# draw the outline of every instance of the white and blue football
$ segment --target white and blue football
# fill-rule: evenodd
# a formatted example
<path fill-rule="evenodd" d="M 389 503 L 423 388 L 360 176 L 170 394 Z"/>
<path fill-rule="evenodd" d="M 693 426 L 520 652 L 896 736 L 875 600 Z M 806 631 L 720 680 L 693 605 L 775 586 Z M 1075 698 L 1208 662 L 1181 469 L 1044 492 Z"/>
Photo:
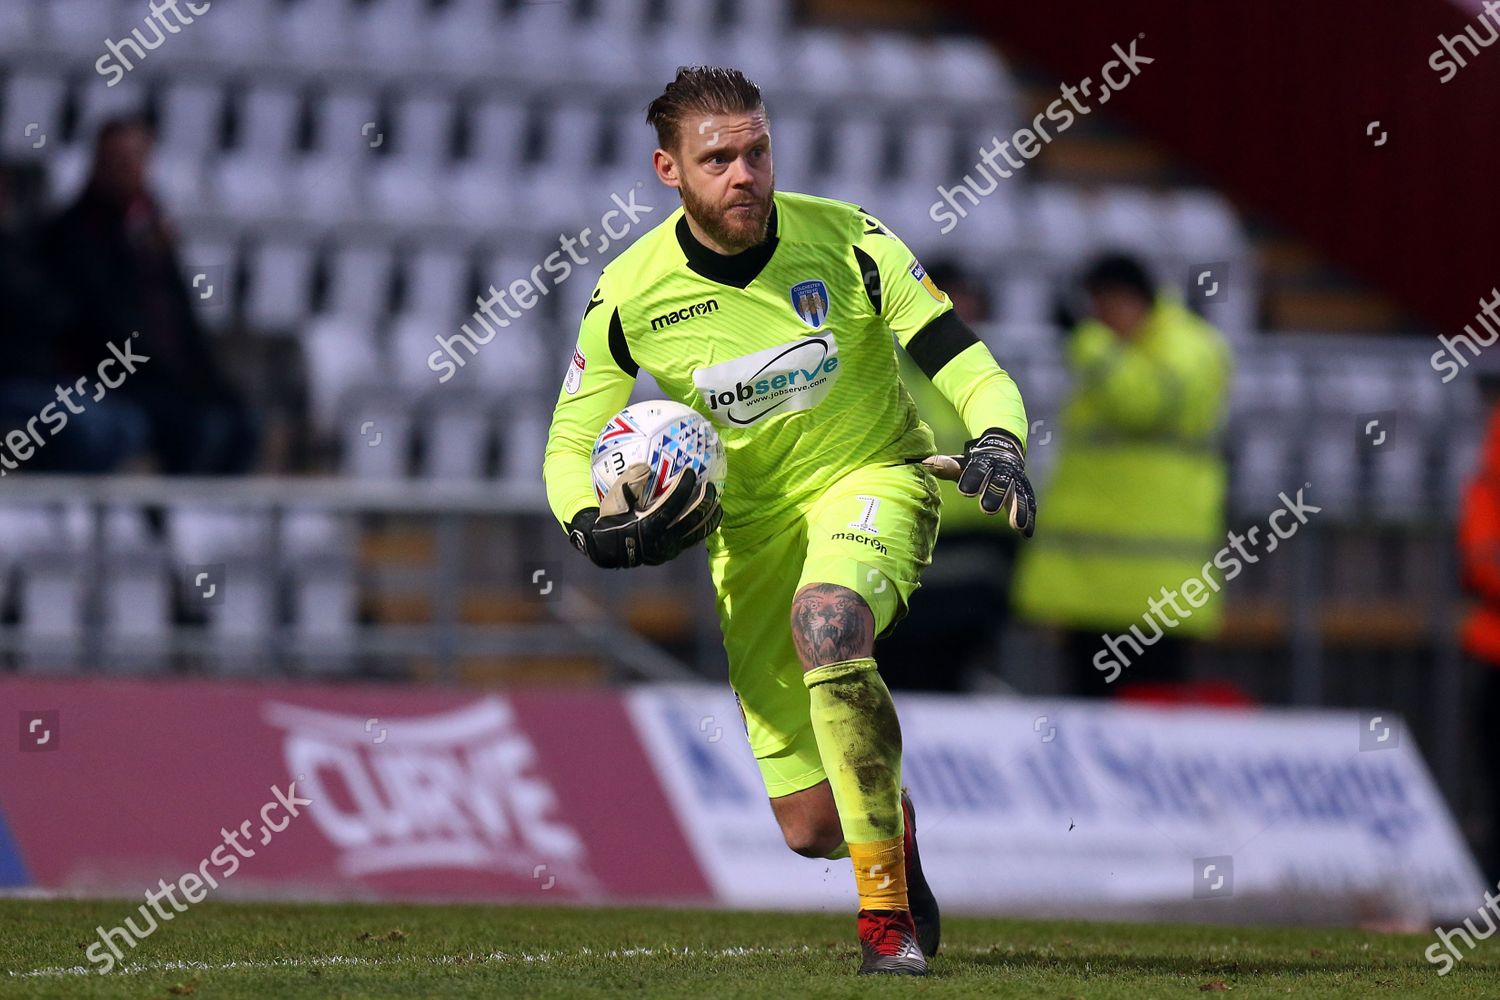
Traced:
<path fill-rule="evenodd" d="M 629 467 L 638 463 L 646 464 L 652 472 L 649 495 L 636 499 L 644 507 L 659 497 L 682 469 L 691 467 L 701 480 L 706 477 L 722 495 L 727 469 L 725 450 L 721 439 L 708 420 L 689 406 L 667 400 L 652 400 L 629 405 L 610 420 L 597 437 L 592 454 L 592 476 L 597 498 L 602 501 L 619 476 Z"/>

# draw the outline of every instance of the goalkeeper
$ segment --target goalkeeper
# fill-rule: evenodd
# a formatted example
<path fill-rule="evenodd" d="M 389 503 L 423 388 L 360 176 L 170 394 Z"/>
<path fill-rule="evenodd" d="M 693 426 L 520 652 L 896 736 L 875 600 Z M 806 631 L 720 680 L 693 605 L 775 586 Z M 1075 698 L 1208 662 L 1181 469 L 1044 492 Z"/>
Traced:
<path fill-rule="evenodd" d="M 972 435 L 959 462 L 944 462 L 943 475 L 959 475 L 958 489 L 1029 537 L 1036 504 L 1023 468 L 1027 418 L 1017 389 L 902 242 L 870 214 L 851 204 L 774 190 L 770 127 L 758 88 L 736 69 L 684 67 L 646 111 L 659 143 L 652 160 L 660 182 L 679 191 L 683 206 L 607 265 L 583 317 L 579 339 L 553 415 L 543 468 L 550 505 L 576 547 L 602 568 L 657 564 L 706 539 L 730 673 L 776 819 L 790 848 L 806 857 L 852 858 L 857 886 L 863 973 L 923 974 L 939 943 L 938 908 L 920 870 L 911 800 L 901 786 L 901 734 L 893 702 L 873 659 L 874 642 L 898 623 L 930 557 L 940 517 L 935 473 L 924 465 L 935 445 L 899 378 L 893 337 L 956 408 Z M 641 368 L 671 397 L 711 419 L 727 447 L 728 474 L 722 499 L 689 471 L 654 504 L 640 510 L 623 476 L 601 508 L 592 487 L 590 455 L 598 430 L 627 403 Z"/>

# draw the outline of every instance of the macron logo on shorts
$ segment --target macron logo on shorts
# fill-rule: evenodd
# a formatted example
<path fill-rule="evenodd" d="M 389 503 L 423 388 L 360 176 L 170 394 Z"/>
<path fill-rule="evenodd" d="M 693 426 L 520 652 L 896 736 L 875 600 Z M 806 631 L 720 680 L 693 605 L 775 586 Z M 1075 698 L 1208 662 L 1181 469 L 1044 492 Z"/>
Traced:
<path fill-rule="evenodd" d="M 830 540 L 846 540 L 866 545 L 883 555 L 889 554 L 888 548 L 881 542 L 867 535 L 853 532 L 838 532 L 830 535 Z"/>
<path fill-rule="evenodd" d="M 776 346 L 709 367 L 694 370 L 693 379 L 712 421 L 726 427 L 746 426 L 774 414 L 810 409 L 825 400 L 839 374 L 838 349 L 833 334 L 827 333 Z"/>

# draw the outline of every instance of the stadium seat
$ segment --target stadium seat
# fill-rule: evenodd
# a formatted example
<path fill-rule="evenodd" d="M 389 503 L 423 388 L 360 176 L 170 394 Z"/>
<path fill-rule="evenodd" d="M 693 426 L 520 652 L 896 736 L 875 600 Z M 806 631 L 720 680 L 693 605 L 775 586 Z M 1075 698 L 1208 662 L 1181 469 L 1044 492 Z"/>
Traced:
<path fill-rule="evenodd" d="M 105 53 L 105 39 L 120 41 L 133 29 L 142 28 L 146 11 L 143 4 L 132 23 L 123 19 L 118 5 L 109 0 L 48 0 L 40 5 L 42 36 L 50 47 L 68 55 L 92 63 Z M 143 29 L 147 41 L 154 40 L 154 31 Z M 127 55 L 135 62 L 134 57 L 127 51 Z M 144 55 L 149 59 L 151 52 Z"/>
<path fill-rule="evenodd" d="M 375 341 L 373 324 L 368 320 L 352 317 L 330 315 L 316 319 L 304 328 L 302 339 L 309 394 L 309 408 L 316 427 L 325 434 L 334 435 L 337 422 L 342 416 L 345 399 L 356 391 L 379 386 L 384 381 L 385 371 Z"/>
<path fill-rule="evenodd" d="M 1027 240 L 1058 267 L 1065 269 L 1077 267 L 1095 251 L 1093 228 L 1090 223 L 1090 210 L 1082 195 L 1073 187 L 1056 183 L 1040 183 L 1030 189 Z"/>
<path fill-rule="evenodd" d="M 171 216 L 197 215 L 209 210 L 212 205 L 211 191 L 201 155 L 178 156 L 159 152 L 151 162 L 151 184 L 166 212 Z"/>
<path fill-rule="evenodd" d="M 389 151 L 397 158 L 408 163 L 434 168 L 448 161 L 454 122 L 454 104 L 443 90 L 422 88 L 407 91 L 394 100 L 389 120 L 390 130 L 388 140 L 391 144 Z"/>
<path fill-rule="evenodd" d="M 126 76 L 117 86 L 109 87 L 94 79 L 75 88 L 77 115 L 75 138 L 79 144 L 92 145 L 97 130 L 107 119 L 124 116 L 136 116 L 144 114 L 147 104 L 147 90 L 139 74 Z"/>
<path fill-rule="evenodd" d="M 435 183 L 447 194 L 447 215 L 469 229 L 489 233 L 517 217 L 521 192 L 515 181 L 515 174 L 497 165 L 475 157 L 460 162 L 439 176 Z"/>
<path fill-rule="evenodd" d="M 157 129 L 156 155 L 178 158 L 204 158 L 218 149 L 219 131 L 224 108 L 225 91 L 217 81 L 189 77 L 170 81 L 164 86 L 161 98 L 161 114 Z"/>
<path fill-rule="evenodd" d="M 210 167 L 210 190 L 218 210 L 234 218 L 248 222 L 286 216 L 291 208 L 286 199 L 289 183 L 288 161 L 282 157 L 249 153 L 227 153 L 217 158 Z"/>
<path fill-rule="evenodd" d="M 1150 192 L 1137 188 L 1110 187 L 1097 193 L 1091 215 L 1096 227 L 1092 240 L 1099 246 L 1118 249 L 1153 258 L 1157 258 L 1175 248 L 1174 235 L 1164 224 L 1166 220 L 1157 199 Z"/>
<path fill-rule="evenodd" d="M 470 295 L 471 262 L 466 245 L 453 243 L 426 242 L 404 252 L 405 282 L 405 312 L 422 316 L 455 329 L 478 308 Z"/>
<path fill-rule="evenodd" d="M 1277 492 L 1298 481 L 1299 472 L 1296 451 L 1296 438 L 1290 435 L 1286 420 L 1265 420 L 1243 426 L 1235 436 L 1231 456 L 1232 510 L 1254 517 L 1264 517 L 1274 502 Z"/>
<path fill-rule="evenodd" d="M 412 228 L 432 223 L 444 217 L 449 207 L 446 193 L 440 190 L 436 182 L 439 176 L 431 165 L 412 162 L 401 157 L 371 157 L 362 168 L 370 198 L 367 210 L 376 218 L 399 228 Z"/>
<path fill-rule="evenodd" d="M 515 39 L 511 56 L 524 79 L 545 85 L 551 82 L 561 83 L 573 79 L 576 65 L 573 44 L 582 26 L 575 23 L 573 4 L 523 4 L 517 6 L 501 26 L 500 35 Z"/>
<path fill-rule="evenodd" d="M 1243 247 L 1246 241 L 1236 214 L 1226 200 L 1215 192 L 1199 189 L 1171 191 L 1164 196 L 1163 212 L 1172 244 L 1184 255 L 1200 260 L 1210 260 L 1236 255 Z"/>
<path fill-rule="evenodd" d="M 270 545 L 269 515 L 246 508 L 239 508 L 183 501 L 169 507 L 165 521 L 167 538 L 173 557 L 184 564 L 201 565 L 218 564 L 245 556 L 267 552 Z"/>
<path fill-rule="evenodd" d="M 904 36 L 891 32 L 874 32 L 850 36 L 850 57 L 860 89 L 866 95 L 875 97 L 887 104 L 908 104 L 921 99 L 926 82 L 926 68 L 922 65 L 920 50 Z"/>
<path fill-rule="evenodd" d="M 982 39 L 960 36 L 938 36 L 929 43 L 930 49 L 923 61 L 932 73 L 926 87 L 928 95 L 939 100 L 963 101 L 986 105 L 999 105 L 1008 109 L 1015 101 L 1015 89 L 1003 62 L 990 44 Z"/>
<path fill-rule="evenodd" d="M 410 401 L 405 393 L 392 393 L 388 388 L 376 389 L 372 386 L 369 391 L 352 395 L 345 400 L 337 438 L 341 444 L 340 469 L 341 474 L 363 479 L 387 480 L 405 478 L 409 473 L 414 424 Z M 432 386 L 437 387 L 436 377 L 432 376 Z"/>
<path fill-rule="evenodd" d="M 286 57 L 297 64 L 343 67 L 354 64 L 355 17 L 348 0 L 291 0 L 280 14 L 278 34 Z"/>
<path fill-rule="evenodd" d="M 337 79 L 315 93 L 315 134 L 313 146 L 316 152 L 342 157 L 367 159 L 372 150 L 380 148 L 385 140 L 385 129 L 374 84 L 369 80 Z M 322 0 L 300 0 L 305 3 L 318 2 Z"/>
<path fill-rule="evenodd" d="M 17 593 L 19 663 L 28 672 L 71 673 L 79 670 L 87 586 L 85 562 L 75 555 L 56 553 L 36 553 L 22 558 Z"/>
<path fill-rule="evenodd" d="M 112 552 L 107 561 L 107 575 L 103 583 L 101 617 L 104 641 L 104 668 L 111 673 L 164 673 L 170 648 L 173 613 L 172 577 L 166 554 L 156 547 L 148 550 Z"/>
<path fill-rule="evenodd" d="M 48 167 L 52 202 L 60 206 L 76 198 L 83 190 L 88 179 L 93 157 L 92 146 L 80 142 L 54 150 L 48 143 Z"/>
<path fill-rule="evenodd" d="M 522 165 L 529 117 L 528 107 L 513 95 L 497 94 L 484 96 L 471 112 L 470 133 L 470 160 L 491 169 L 507 171 L 519 170 Z"/>
<path fill-rule="evenodd" d="M 722 49 L 727 64 L 739 68 L 765 91 L 774 95 L 780 88 L 781 81 L 787 80 L 787 46 L 783 43 L 767 44 L 762 36 L 733 29 L 724 40 Z M 650 80 L 647 84 L 658 91 L 667 80 Z M 778 103 L 778 112 L 783 104 L 792 104 L 792 100 Z"/>
<path fill-rule="evenodd" d="M 364 168 L 369 159 L 360 153 L 338 152 L 314 152 L 293 159 L 287 166 L 286 174 L 290 181 L 293 200 L 282 207 L 307 222 L 331 227 L 357 226 L 370 221 L 372 213 L 368 194 L 369 178 Z"/>
<path fill-rule="evenodd" d="M 185 235 L 179 249 L 179 260 L 200 318 L 211 327 L 220 327 L 226 324 L 236 309 L 233 278 L 238 269 L 239 245 L 235 237 L 200 226 L 192 229 Z"/>
<path fill-rule="evenodd" d="M 59 517 L 55 510 L 44 506 L 22 505 L 0 505 L 0 607 L 8 602 L 11 583 L 28 556 L 58 549 L 64 544 Z"/>
<path fill-rule="evenodd" d="M 252 326 L 272 330 L 291 329 L 301 322 L 310 311 L 313 250 L 305 241 L 275 239 L 265 239 L 249 251 L 249 278 L 246 296 L 246 318 Z"/>
<path fill-rule="evenodd" d="M 391 319 L 388 332 L 390 345 L 389 362 L 392 381 L 405 399 L 414 399 L 430 394 L 440 386 L 439 374 L 431 369 L 428 363 L 433 352 L 441 349 L 436 336 L 450 337 L 462 333 L 460 321 L 429 313 L 402 312 Z M 457 346 L 458 353 L 469 365 L 473 361 L 464 347 Z M 492 344 L 477 345 L 480 356 L 492 348 Z M 477 329 L 475 324 L 465 319 L 471 328 Z"/>
<path fill-rule="evenodd" d="M 489 409 L 478 405 L 471 399 L 461 400 L 455 395 L 452 402 L 439 398 L 428 414 L 423 429 L 423 473 L 426 478 L 440 480 L 475 480 L 485 477 L 493 424 Z"/>
<path fill-rule="evenodd" d="M 282 80 L 257 79 L 241 96 L 238 105 L 236 149 L 283 160 L 295 149 L 303 98 L 301 91 L 294 83 Z"/>
<path fill-rule="evenodd" d="M 736 0 L 733 4 L 733 22 L 730 27 L 733 34 L 756 40 L 761 46 L 769 48 L 776 47 L 785 36 L 795 30 L 792 21 L 792 3 L 788 0 Z"/>
<path fill-rule="evenodd" d="M 342 674 L 351 671 L 356 665 L 353 657 L 357 640 L 359 597 L 358 579 L 352 571 L 345 569 L 350 560 L 321 560 L 314 562 L 304 560 L 291 584 L 292 636 L 302 651 L 298 656 L 307 673 L 321 675 Z"/>
<path fill-rule="evenodd" d="M 968 165 L 960 166 L 957 147 L 960 139 L 968 138 L 957 130 L 951 120 L 924 113 L 899 118 L 896 125 L 901 140 L 898 179 L 935 196 L 938 185 L 951 185 Z M 963 156 L 969 156 L 966 142 Z"/>
<path fill-rule="evenodd" d="M 598 106 L 591 102 L 566 102 L 546 107 L 541 117 L 544 124 L 543 154 L 531 171 L 532 178 L 542 177 L 576 185 L 596 170 L 601 159 L 604 119 Z M 575 217 L 579 207 L 573 203 L 561 217 Z M 542 218 L 546 213 L 537 213 Z"/>
<path fill-rule="evenodd" d="M 217 64 L 231 67 L 260 65 L 273 58 L 280 36 L 282 5 L 276 0 L 236 0 L 213 7 L 192 34 L 196 47 L 195 54 L 207 55 Z"/>
<path fill-rule="evenodd" d="M 3 95 L 0 99 L 0 110 L 3 114 L 3 128 L 0 132 L 0 152 L 8 158 L 37 159 L 51 156 L 64 142 L 63 122 L 67 95 L 66 84 L 61 75 L 39 71 L 17 69 L 5 77 Z"/>
<path fill-rule="evenodd" d="M 839 195 L 841 199 L 863 203 L 882 178 L 886 157 L 888 132 L 881 118 L 866 115 L 840 116 L 832 121 L 829 139 L 831 150 L 829 175 L 823 183 L 829 190 L 850 191 L 848 195 Z"/>
<path fill-rule="evenodd" d="M 510 65 L 515 49 L 514 36 L 501 30 L 498 5 L 489 0 L 451 0 L 431 12 L 427 20 L 427 46 L 429 59 L 462 74 L 478 74 L 492 72 L 494 67 Z"/>
<path fill-rule="evenodd" d="M 278 615 L 279 595 L 276 579 L 269 561 L 258 555 L 245 554 L 226 566 L 229 578 L 224 589 L 221 603 L 207 606 L 208 634 L 216 673 L 223 675 L 246 675 L 266 672 L 273 666 L 267 658 L 267 639 L 280 624 Z"/>
<path fill-rule="evenodd" d="M 359 582 L 355 546 L 347 520 L 318 512 L 289 512 L 283 551 L 288 553 L 288 583 L 290 588 L 291 636 L 300 651 L 298 657 L 306 672 L 317 674 L 345 673 L 354 666 L 353 654 L 357 638 L 359 603 Z M 312 540 L 295 525 L 321 522 Z"/>
<path fill-rule="evenodd" d="M 354 52 L 362 63 L 383 70 L 408 70 L 428 65 L 429 50 L 427 45 L 428 13 L 432 5 L 425 0 L 371 0 L 362 5 L 352 17 Z"/>
<path fill-rule="evenodd" d="M 0 57 L 29 51 L 41 40 L 41 18 L 36 0 L 13 0 L 9 4 L 0 5 Z"/>
<path fill-rule="evenodd" d="M 544 410 L 535 405 L 516 408 L 518 412 L 502 423 L 500 439 L 500 478 L 519 482 L 533 480 L 543 463 L 549 416 Z"/>
<path fill-rule="evenodd" d="M 828 29 L 818 28 L 799 32 L 788 40 L 788 75 L 805 89 L 809 98 L 820 102 L 858 97 L 853 81 L 856 75 L 853 52 L 844 33 Z"/>
<path fill-rule="evenodd" d="M 827 141 L 818 122 L 808 109 L 791 108 L 784 111 L 778 110 L 770 125 L 773 159 L 778 187 L 788 190 L 811 191 L 816 181 L 815 173 L 819 141 Z"/>
<path fill-rule="evenodd" d="M 1388 420 L 1387 436 L 1378 447 L 1371 447 L 1370 491 L 1375 514 L 1390 520 L 1419 520 L 1440 501 L 1430 471 L 1432 466 L 1427 437 L 1422 431 L 1421 422 L 1408 413 L 1403 413 L 1393 420 Z"/>
<path fill-rule="evenodd" d="M 383 315 L 390 296 L 394 260 L 391 248 L 384 243 L 340 241 L 333 246 L 328 291 L 324 313 L 372 322 Z"/>

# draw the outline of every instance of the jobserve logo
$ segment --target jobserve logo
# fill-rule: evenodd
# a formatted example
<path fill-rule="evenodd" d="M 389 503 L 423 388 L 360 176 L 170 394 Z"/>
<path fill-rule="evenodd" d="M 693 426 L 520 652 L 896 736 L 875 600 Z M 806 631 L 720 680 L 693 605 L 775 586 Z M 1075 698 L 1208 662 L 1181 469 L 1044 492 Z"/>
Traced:
<path fill-rule="evenodd" d="M 809 409 L 819 404 L 829 393 L 839 374 L 839 361 L 836 340 L 831 333 L 769 348 L 706 368 L 693 370 L 694 383 L 707 407 L 710 418 L 720 426 L 737 427 L 747 426 L 772 415 Z"/>

